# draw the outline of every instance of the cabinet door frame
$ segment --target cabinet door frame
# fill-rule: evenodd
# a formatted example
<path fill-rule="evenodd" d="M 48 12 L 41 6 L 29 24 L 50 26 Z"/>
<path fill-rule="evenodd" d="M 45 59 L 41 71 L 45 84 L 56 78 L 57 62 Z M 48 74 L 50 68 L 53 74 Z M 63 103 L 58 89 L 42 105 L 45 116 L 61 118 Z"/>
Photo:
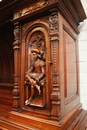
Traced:
<path fill-rule="evenodd" d="M 32 23 L 34 24 L 29 24 L 28 22 L 27 28 L 23 33 L 23 29 L 22 32 L 22 42 L 20 48 L 21 52 L 21 56 L 20 58 L 21 62 L 21 66 L 20 81 L 20 102 L 22 110 L 27 111 L 28 111 L 29 115 L 31 113 L 32 115 L 33 111 L 36 113 L 40 112 L 39 113 L 38 116 L 41 116 L 41 114 L 44 115 L 44 114 L 48 116 L 50 116 L 51 100 L 50 101 L 51 85 L 51 79 L 50 81 L 51 77 L 50 79 L 51 74 L 51 70 L 50 72 L 51 67 L 49 63 L 50 59 L 50 40 L 49 33 L 48 29 L 49 25 L 41 21 L 37 22 L 39 21 L 35 22 Z M 46 87 L 45 94 L 46 104 L 44 109 L 38 110 L 41 108 L 36 108 L 36 109 L 32 107 L 30 107 L 29 110 L 27 106 L 26 108 L 24 104 L 25 100 L 25 92 L 26 90 L 24 88 L 25 85 L 24 84 L 25 77 L 23 76 L 25 76 L 25 72 L 27 71 L 29 66 L 28 65 L 28 58 L 29 60 L 28 53 L 28 47 L 30 36 L 36 31 L 40 31 L 44 34 L 46 45 Z M 24 28 L 23 26 L 22 29 Z"/>

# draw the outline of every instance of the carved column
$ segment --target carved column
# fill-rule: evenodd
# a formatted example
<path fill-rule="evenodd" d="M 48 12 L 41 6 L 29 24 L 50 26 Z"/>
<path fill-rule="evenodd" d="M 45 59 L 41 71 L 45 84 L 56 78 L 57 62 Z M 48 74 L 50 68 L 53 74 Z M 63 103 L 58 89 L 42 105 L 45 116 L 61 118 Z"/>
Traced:
<path fill-rule="evenodd" d="M 18 111 L 20 110 L 19 103 L 19 71 L 18 73 L 19 67 L 19 43 L 20 33 L 20 29 L 18 23 L 18 22 L 14 24 L 14 38 L 15 36 L 13 45 L 14 47 L 13 46 L 14 52 L 14 89 L 12 95 L 13 93 L 13 100 L 14 98 L 13 106 L 13 110 Z"/>
<path fill-rule="evenodd" d="M 59 49 L 58 51 L 59 45 L 58 46 L 59 42 L 59 34 L 58 30 L 59 32 L 58 25 L 58 13 L 56 9 L 52 9 L 51 12 L 52 13 L 50 17 L 49 16 L 50 28 L 50 35 L 51 51 L 52 53 L 51 54 L 52 60 L 53 58 L 52 63 L 52 78 L 53 76 L 52 80 L 53 78 L 52 82 L 52 86 L 51 101 L 52 108 L 51 111 L 51 117 L 52 119 L 56 119 L 59 120 L 60 118 L 60 98 L 59 83 L 59 79 L 58 66 L 59 62 L 58 64 L 59 60 L 58 62 L 59 58 L 59 51 L 58 53 Z"/>

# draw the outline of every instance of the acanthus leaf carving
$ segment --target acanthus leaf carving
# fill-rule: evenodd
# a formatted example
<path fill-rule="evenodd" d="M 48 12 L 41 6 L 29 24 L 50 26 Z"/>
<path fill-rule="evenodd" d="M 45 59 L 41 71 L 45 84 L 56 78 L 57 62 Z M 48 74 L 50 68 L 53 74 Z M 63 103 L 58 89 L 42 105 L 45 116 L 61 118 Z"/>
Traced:
<path fill-rule="evenodd" d="M 57 31 L 58 31 L 58 16 L 57 15 L 53 15 L 55 16 L 51 16 L 49 19 L 50 25 L 50 30 Z"/>

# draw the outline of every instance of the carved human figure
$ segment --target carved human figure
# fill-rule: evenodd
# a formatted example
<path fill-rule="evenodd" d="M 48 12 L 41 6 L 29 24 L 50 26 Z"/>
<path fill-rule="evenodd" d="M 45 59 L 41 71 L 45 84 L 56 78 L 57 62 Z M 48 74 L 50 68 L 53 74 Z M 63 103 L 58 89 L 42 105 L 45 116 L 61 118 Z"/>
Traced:
<path fill-rule="evenodd" d="M 31 86 L 31 93 L 29 98 L 30 99 L 25 101 L 25 105 L 29 105 L 33 100 L 35 93 L 35 86 L 38 91 L 40 96 L 41 92 L 41 91 L 40 87 L 45 86 L 45 62 L 42 57 L 42 54 L 39 53 L 41 52 L 37 49 L 32 49 L 31 52 L 33 55 L 34 60 L 35 60 L 32 66 L 31 67 L 26 73 L 25 77 L 27 82 L 29 82 L 29 83 Z"/>

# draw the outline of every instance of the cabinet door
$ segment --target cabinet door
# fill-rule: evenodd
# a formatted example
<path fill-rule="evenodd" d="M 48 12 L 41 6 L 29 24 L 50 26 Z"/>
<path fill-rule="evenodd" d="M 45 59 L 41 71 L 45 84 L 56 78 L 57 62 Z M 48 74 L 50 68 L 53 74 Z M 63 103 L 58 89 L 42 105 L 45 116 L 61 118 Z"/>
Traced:
<path fill-rule="evenodd" d="M 24 32 L 23 31 L 23 29 L 24 25 L 22 28 L 22 32 L 25 35 L 22 35 L 22 40 L 24 40 L 24 41 L 21 45 L 21 77 L 20 84 L 22 84 L 21 87 L 21 107 L 30 114 L 39 113 L 37 112 L 41 113 L 36 115 L 39 116 L 40 116 L 44 114 L 48 116 L 49 115 L 50 117 L 50 103 L 51 105 L 50 101 L 51 81 L 50 63 L 49 65 L 50 57 L 50 39 L 49 39 L 47 30 L 41 22 L 41 20 L 39 24 L 38 20 L 37 22 L 30 25 L 31 24 L 26 24 L 27 28 Z M 37 55 L 37 58 L 35 59 L 34 55 Z M 35 79 L 39 79 L 38 81 Z M 34 81 L 36 82 L 33 82 Z"/>

